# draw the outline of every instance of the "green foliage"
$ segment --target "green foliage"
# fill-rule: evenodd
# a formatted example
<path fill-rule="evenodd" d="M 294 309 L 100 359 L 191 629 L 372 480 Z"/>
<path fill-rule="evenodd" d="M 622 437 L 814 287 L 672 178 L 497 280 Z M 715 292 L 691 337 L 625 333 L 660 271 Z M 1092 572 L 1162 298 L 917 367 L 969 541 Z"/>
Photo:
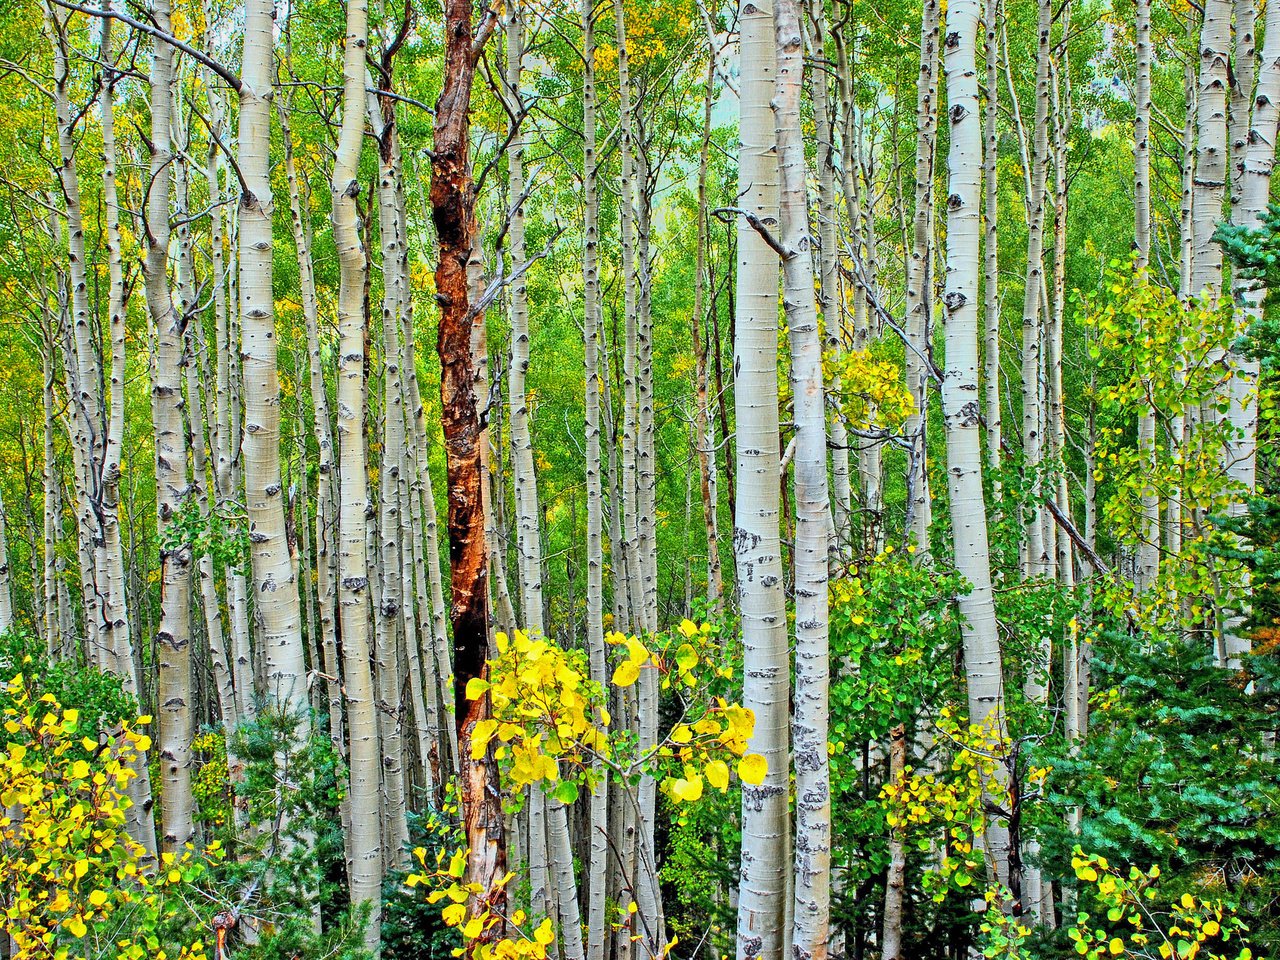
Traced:
<path fill-rule="evenodd" d="M 1175 891 L 1197 888 L 1249 896 L 1257 941 L 1273 946 L 1280 938 L 1280 915 L 1274 907 L 1280 859 L 1280 772 L 1271 742 L 1280 700 L 1272 689 L 1247 689 L 1239 676 L 1215 666 L 1202 644 L 1101 630 L 1093 638 L 1094 694 L 1088 738 L 1074 748 L 1046 744 L 1041 757 L 1053 767 L 1049 802 L 1060 812 L 1056 821 L 1043 823 L 1041 834 L 1044 857 L 1056 876 L 1071 876 L 1067 866 L 1075 843 L 1117 862 L 1151 864 L 1162 870 L 1165 884 Z M 1073 808 L 1081 811 L 1078 837 L 1063 826 Z"/>

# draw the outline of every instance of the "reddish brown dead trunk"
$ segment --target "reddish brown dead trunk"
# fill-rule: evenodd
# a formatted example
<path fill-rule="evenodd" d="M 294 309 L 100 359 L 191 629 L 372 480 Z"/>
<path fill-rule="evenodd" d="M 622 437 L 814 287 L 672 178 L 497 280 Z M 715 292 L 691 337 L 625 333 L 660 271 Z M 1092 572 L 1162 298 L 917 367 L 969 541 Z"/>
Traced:
<path fill-rule="evenodd" d="M 487 13 L 475 33 L 471 23 L 471 0 L 445 0 L 446 50 L 443 89 L 436 106 L 430 197 L 440 259 L 435 275 L 437 300 L 440 307 L 437 349 L 441 364 L 442 423 L 447 463 L 448 501 L 447 521 L 450 557 L 456 717 L 461 770 L 460 791 L 469 852 L 466 882 L 479 884 L 488 892 L 487 905 L 500 912 L 504 895 L 496 884 L 505 872 L 506 856 L 498 770 L 491 751 L 480 761 L 471 760 L 471 734 L 476 722 L 490 715 L 489 696 L 468 702 L 465 692 L 469 679 L 485 676 L 488 645 L 488 602 L 486 550 L 481 492 L 482 421 L 473 387 L 475 374 L 471 332 L 475 319 L 469 299 L 466 266 L 476 228 L 469 150 L 469 104 L 479 50 L 492 27 L 492 13 Z M 499 926 L 482 937 L 498 936 Z"/>

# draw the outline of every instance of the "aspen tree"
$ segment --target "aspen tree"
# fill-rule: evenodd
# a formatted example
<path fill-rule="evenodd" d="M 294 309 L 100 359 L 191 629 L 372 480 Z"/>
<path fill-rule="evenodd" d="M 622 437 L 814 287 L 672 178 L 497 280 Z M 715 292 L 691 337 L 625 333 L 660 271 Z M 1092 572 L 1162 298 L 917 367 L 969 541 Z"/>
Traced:
<path fill-rule="evenodd" d="M 243 68 L 239 90 L 239 168 L 245 184 L 238 210 L 238 263 L 239 329 L 242 364 L 231 371 L 233 382 L 239 372 L 243 382 L 243 468 L 255 597 L 270 595 L 270 602 L 255 603 L 260 648 L 265 651 L 265 690 L 268 700 L 298 721 L 295 746 L 305 743 L 310 730 L 298 589 L 286 536 L 280 454 L 280 392 L 272 281 L 272 196 L 269 172 L 270 98 L 273 93 L 273 5 L 270 0 L 245 0 Z"/>
<path fill-rule="evenodd" d="M 1136 63 L 1134 140 L 1135 144 L 1135 269 L 1140 273 L 1148 269 L 1150 257 L 1151 231 L 1150 136 L 1151 98 L 1151 0 L 1136 0 Z M 1159 498 L 1154 486 L 1144 486 L 1141 505 L 1143 521 L 1136 557 L 1135 584 L 1140 591 L 1149 589 L 1158 574 L 1160 541 Z M 1150 467 L 1154 468 L 1156 435 L 1155 411 L 1144 405 L 1139 418 L 1138 438 L 1140 455 Z"/>
<path fill-rule="evenodd" d="M 147 307 L 157 340 L 152 370 L 152 408 L 154 420 L 158 531 L 162 544 L 160 552 L 162 584 L 160 625 L 157 633 L 158 691 L 160 727 L 159 752 L 162 781 L 162 847 L 169 852 L 178 852 L 194 837 L 191 744 L 193 733 L 193 700 L 190 621 L 191 547 L 185 540 L 164 543 L 189 495 L 182 387 L 185 315 L 173 298 L 168 279 L 170 227 L 173 95 L 173 48 L 162 40 L 154 43 L 150 81 L 151 147 L 150 181 L 146 202 L 146 253 L 143 266 Z M 155 0 L 150 13 L 160 31 L 170 33 L 168 0 Z"/>
<path fill-rule="evenodd" d="M 796 960 L 821 960 L 826 957 L 830 932 L 831 833 L 831 796 L 828 758 L 829 690 L 828 533 L 831 523 L 827 476 L 826 408 L 807 201 L 805 148 L 801 124 L 801 96 L 804 78 L 804 51 L 798 0 L 775 0 L 776 90 L 774 101 L 779 171 L 779 243 L 782 249 L 785 309 L 791 349 L 791 375 L 796 442 L 794 458 L 797 525 L 795 539 L 795 675 L 793 728 L 796 802 L 795 871 L 792 944 Z"/>
<path fill-rule="evenodd" d="M 319 337 L 319 311 L 310 238 L 304 217 L 303 199 L 295 160 L 290 121 L 291 95 L 276 100 L 282 134 L 284 165 L 289 196 L 291 230 L 298 259 L 299 284 L 308 358 L 308 380 L 317 453 L 317 479 L 314 528 L 316 592 L 319 611 L 319 643 L 327 697 L 330 739 L 339 755 L 345 757 L 346 747 L 343 731 L 343 708 L 337 648 L 335 510 L 334 484 L 335 472 L 332 424 Z"/>
<path fill-rule="evenodd" d="M 580 13 L 583 36 L 583 240 L 582 257 L 585 402 L 584 410 L 586 494 L 587 498 L 586 545 L 586 638 L 591 680 L 603 688 L 608 678 L 603 625 L 604 564 L 601 435 L 601 374 L 598 354 L 602 328 L 599 269 L 599 207 L 598 192 L 595 63 L 595 0 L 582 0 Z M 608 829 L 609 787 L 607 779 L 602 777 L 591 793 L 589 804 L 589 836 L 586 881 L 587 939 L 585 949 L 586 960 L 604 960 L 606 945 L 606 916 L 607 871 L 610 854 Z"/>
<path fill-rule="evenodd" d="M 1272 173 L 1275 167 L 1277 132 L 1280 121 L 1280 5 L 1275 9 L 1269 4 L 1265 12 L 1263 49 L 1250 125 L 1239 166 L 1240 200 L 1233 208 L 1233 222 L 1255 230 L 1259 226 L 1269 198 Z M 1233 347 L 1227 356 L 1233 373 L 1229 393 L 1231 404 L 1228 417 L 1235 431 L 1226 454 L 1227 473 L 1241 490 L 1241 495 L 1229 505 L 1229 514 L 1238 517 L 1247 514 L 1245 500 L 1255 492 L 1256 474 L 1259 365 L 1256 359 Z M 1243 330 L 1261 318 L 1262 304 L 1270 291 L 1237 278 L 1234 283 L 1239 325 Z M 1238 623 L 1230 623 L 1227 638 L 1228 668 L 1239 669 L 1252 644 Z"/>
<path fill-rule="evenodd" d="M 1231 0 L 1206 0 L 1200 35 L 1200 66 L 1196 104 L 1196 151 L 1191 216 L 1192 261 L 1189 293 L 1192 297 L 1204 295 L 1215 301 L 1221 293 L 1222 273 L 1222 250 L 1213 240 L 1218 222 L 1222 219 L 1227 173 L 1227 87 L 1231 13 Z"/>
<path fill-rule="evenodd" d="M 947 10 L 944 55 L 950 134 L 945 292 L 944 297 L 946 364 L 942 391 L 954 552 L 958 571 L 972 587 L 959 598 L 970 723 L 1004 726 L 1002 660 L 995 619 L 982 471 L 978 393 L 978 341 L 977 302 L 980 246 L 979 193 L 982 164 L 976 57 L 980 8 L 979 0 L 952 0 Z M 987 827 L 985 852 L 1001 882 L 1008 881 L 1008 828 L 994 821 Z"/>
<path fill-rule="evenodd" d="M 383 858 L 380 825 L 380 746 L 370 659 L 369 624 L 366 608 L 369 585 L 367 507 L 367 460 L 363 426 L 367 403 L 364 365 L 366 257 L 356 209 L 357 178 L 365 116 L 365 54 L 368 37 L 367 4 L 362 0 L 353 0 L 346 9 L 342 123 L 331 183 L 333 231 L 341 270 L 337 309 L 340 339 L 337 400 L 339 452 L 338 474 L 340 490 L 338 550 L 339 611 L 347 711 L 351 817 L 349 880 L 352 904 L 370 904 L 365 946 L 375 952 L 378 944 Z"/>
<path fill-rule="evenodd" d="M 984 299 L 984 331 L 983 378 L 988 469 L 993 478 L 997 477 L 1002 464 L 1002 413 L 1000 395 L 1001 360 L 998 237 L 998 161 L 999 67 L 1000 61 L 999 38 L 1000 0 L 986 0 L 984 7 L 985 64 L 986 80 L 983 121 L 984 153 L 983 159 L 984 237 L 983 253 Z M 998 508 L 1001 486 L 999 480 L 993 479 L 993 501 Z"/>
<path fill-rule="evenodd" d="M 760 785 L 743 784 L 741 876 L 738 901 L 737 960 L 779 960 L 782 956 L 786 859 L 788 772 L 789 660 L 779 522 L 780 507 L 777 374 L 778 256 L 752 222 L 768 230 L 778 222 L 778 168 L 775 131 L 769 105 L 775 93 L 776 55 L 772 0 L 749 0 L 740 6 L 740 136 L 738 202 L 750 216 L 739 215 L 737 229 L 735 388 L 737 483 L 734 549 L 740 599 L 744 653 L 743 705 L 755 712 L 756 726 L 748 749 L 767 758 L 768 774 Z"/>
<path fill-rule="evenodd" d="M 697 181 L 696 250 L 693 311 L 691 315 L 691 332 L 695 357 L 693 435 L 699 470 L 700 488 L 707 548 L 707 587 L 706 598 L 709 612 L 721 611 L 724 588 L 719 539 L 718 477 L 714 422 L 709 407 L 710 372 L 707 360 L 708 344 L 704 336 L 703 323 L 706 306 L 706 286 L 708 226 L 707 180 L 711 138 L 715 64 L 714 49 L 709 55 L 704 98 L 703 122 Z M 835 281 L 834 199 L 826 209 L 830 219 L 823 223 L 831 232 L 830 271 L 824 270 L 824 310 Z M 834 190 L 830 165 L 830 124 L 825 105 L 818 112 L 819 137 L 825 123 L 827 157 L 826 182 L 833 196 Z M 847 528 L 848 505 L 846 501 L 841 513 Z M 847 458 L 845 454 L 844 483 L 848 486 Z M 823 313 L 834 321 L 834 310 Z M 839 471 L 838 455 L 836 461 L 837 476 Z M 837 522 L 837 537 L 841 527 Z"/>
<path fill-rule="evenodd" d="M 1027 476 L 1030 501 L 1025 529 L 1026 547 L 1022 573 L 1027 579 L 1047 573 L 1049 558 L 1043 534 L 1043 507 L 1040 502 L 1041 478 L 1043 467 L 1043 425 L 1045 420 L 1041 389 L 1043 365 L 1044 329 L 1043 316 L 1048 306 L 1042 302 L 1046 185 L 1049 162 L 1048 119 L 1050 100 L 1049 82 L 1053 12 L 1050 0 L 1038 0 L 1037 48 L 1035 82 L 1035 104 L 1028 169 L 1030 184 L 1028 199 L 1028 235 L 1022 320 L 1022 434 L 1024 470 Z"/>
<path fill-rule="evenodd" d="M 119 518 L 119 489 L 125 418 L 125 376 L 126 302 L 116 167 L 117 161 L 114 126 L 114 88 L 116 81 L 111 35 L 111 18 L 103 17 L 100 49 L 104 66 L 98 100 L 103 146 L 103 206 L 106 224 L 105 239 L 108 252 L 109 289 L 108 294 L 109 333 L 111 352 L 109 372 L 110 398 L 101 485 L 101 504 L 102 550 L 107 568 L 106 587 L 103 599 L 103 626 L 109 637 L 108 647 L 113 651 L 117 674 L 126 671 L 134 679 L 133 650 L 125 591 L 124 561 Z M 104 7 L 110 10 L 110 0 L 105 0 Z"/>
<path fill-rule="evenodd" d="M 904 366 L 908 390 L 913 400 L 913 410 L 902 426 L 912 446 L 908 458 L 907 486 L 911 521 L 909 533 L 921 554 L 927 556 L 930 548 L 931 501 L 927 465 L 928 383 L 933 375 L 929 335 L 932 324 L 933 300 L 933 190 L 937 118 L 940 12 L 938 0 L 924 0 L 921 19 L 920 62 L 916 91 L 916 152 L 914 206 L 911 250 L 906 269 L 906 324 L 907 342 L 904 354 Z"/>

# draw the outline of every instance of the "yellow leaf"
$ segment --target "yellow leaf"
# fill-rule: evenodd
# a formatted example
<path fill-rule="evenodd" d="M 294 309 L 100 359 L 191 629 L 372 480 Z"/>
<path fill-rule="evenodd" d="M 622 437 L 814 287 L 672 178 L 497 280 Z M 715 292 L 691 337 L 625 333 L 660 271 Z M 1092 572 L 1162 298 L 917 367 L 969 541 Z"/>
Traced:
<path fill-rule="evenodd" d="M 101 890 L 94 890 L 89 895 L 88 899 L 91 905 L 95 907 L 100 907 L 104 905 L 108 898 L 106 893 Z"/>
<path fill-rule="evenodd" d="M 737 765 L 738 774 L 744 783 L 751 785 L 758 785 L 762 783 L 768 771 L 767 760 L 760 754 L 745 754 Z"/>
<path fill-rule="evenodd" d="M 445 907 L 442 913 L 442 918 L 446 924 L 451 927 L 457 926 L 462 923 L 466 915 L 466 908 L 464 904 L 452 903 Z"/>
<path fill-rule="evenodd" d="M 1109 951 L 1112 955 L 1118 955 L 1124 951 L 1124 943 L 1119 937 L 1110 939 L 1108 947 Z"/>
<path fill-rule="evenodd" d="M 708 781 L 713 787 L 723 792 L 727 789 L 729 778 L 729 771 L 726 763 L 720 760 L 715 760 L 708 764 L 705 770 L 705 774 Z"/>
<path fill-rule="evenodd" d="M 87 931 L 87 927 L 79 915 L 75 915 L 67 920 L 64 925 L 75 937 L 80 938 L 84 937 Z"/>
<path fill-rule="evenodd" d="M 477 700 L 489 689 L 490 685 L 487 681 L 479 677 L 474 677 L 467 681 L 466 690 L 466 698 L 469 700 Z"/>
<path fill-rule="evenodd" d="M 548 946 L 554 941 L 555 937 L 550 918 L 546 918 L 535 931 L 534 936 L 537 942 L 544 946 Z"/>
<path fill-rule="evenodd" d="M 633 661 L 629 660 L 620 664 L 615 671 L 612 678 L 613 685 L 621 687 L 626 687 L 634 684 L 639 677 L 639 669 Z"/>

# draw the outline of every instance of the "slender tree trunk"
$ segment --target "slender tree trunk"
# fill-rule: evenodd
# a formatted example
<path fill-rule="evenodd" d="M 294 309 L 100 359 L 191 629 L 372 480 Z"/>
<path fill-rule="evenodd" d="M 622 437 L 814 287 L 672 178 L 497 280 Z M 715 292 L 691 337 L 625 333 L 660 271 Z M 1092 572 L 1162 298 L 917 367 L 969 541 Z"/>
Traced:
<path fill-rule="evenodd" d="M 828 755 L 829 697 L 828 531 L 832 528 L 827 477 L 826 412 L 806 188 L 805 144 L 801 124 L 801 98 L 804 76 L 803 43 L 798 0 L 776 0 L 774 13 L 777 51 L 776 93 L 774 99 L 780 175 L 780 242 L 783 248 L 784 302 L 791 349 L 791 375 L 796 442 L 794 458 L 797 526 L 795 545 L 795 679 L 793 724 L 796 806 L 793 954 L 797 960 L 824 960 L 830 935 L 831 801 Z"/>
<path fill-rule="evenodd" d="M 1151 0 L 1136 0 L 1136 68 L 1134 137 L 1135 141 L 1135 268 L 1141 273 L 1149 268 L 1151 227 L 1150 137 L 1151 97 Z M 1155 485 L 1143 485 L 1141 505 L 1143 519 L 1136 559 L 1136 585 L 1139 591 L 1147 590 L 1158 576 L 1160 543 L 1159 498 Z M 1155 464 L 1156 422 L 1154 409 L 1145 404 L 1140 414 L 1138 435 L 1139 453 L 1151 473 Z"/>
<path fill-rule="evenodd" d="M 367 396 L 365 369 L 367 259 L 356 204 L 359 189 L 358 174 L 365 115 L 365 53 L 368 39 L 367 2 L 354 0 L 347 5 L 341 133 L 331 183 L 333 228 L 340 268 L 337 312 L 340 338 L 338 369 L 339 506 L 338 565 L 340 627 L 349 736 L 348 755 L 351 820 L 349 883 L 352 904 L 369 904 L 371 911 L 365 934 L 365 947 L 376 954 L 379 938 L 383 857 L 380 823 L 380 745 L 372 672 L 367 606 L 369 593 L 367 459 L 364 430 Z"/>
<path fill-rule="evenodd" d="M 239 95 L 239 167 L 247 188 L 242 194 L 239 209 L 239 296 L 244 418 L 242 452 L 255 598 L 271 597 L 255 604 L 260 649 L 265 651 L 266 700 L 297 721 L 291 750 L 302 749 L 309 738 L 310 723 L 298 588 L 286 535 L 280 455 L 280 391 L 272 282 L 272 197 L 270 179 L 270 98 L 273 94 L 273 5 L 271 0 L 245 0 L 243 71 Z M 282 775 L 288 768 L 285 750 L 277 756 Z"/>
<path fill-rule="evenodd" d="M 1001 361 L 998 238 L 998 161 L 999 65 L 1000 61 L 999 36 L 1000 0 L 985 0 L 984 18 L 986 86 L 984 104 L 983 133 L 985 144 L 983 163 L 984 215 L 984 246 L 983 250 L 985 351 L 983 357 L 983 371 L 988 471 L 993 478 L 997 477 L 1002 464 L 1002 414 L 1000 394 Z M 1001 485 L 999 479 L 992 479 L 993 505 L 998 508 L 1001 496 Z"/>
<path fill-rule="evenodd" d="M 151 141 L 152 153 L 147 204 L 146 254 L 143 267 L 147 305 L 157 340 L 152 369 L 152 406 L 154 419 L 157 509 L 161 570 L 161 618 L 157 634 L 158 692 L 160 723 L 159 755 L 162 779 L 162 847 L 167 852 L 179 852 L 194 838 L 191 743 L 193 732 L 193 701 L 190 616 L 191 546 L 184 540 L 172 541 L 174 527 L 190 496 L 183 415 L 182 372 L 186 317 L 173 299 L 168 280 L 169 257 L 172 112 L 173 47 L 158 41 L 153 48 L 150 84 Z M 155 0 L 150 13 L 160 30 L 170 32 L 168 0 Z"/>
<path fill-rule="evenodd" d="M 932 374 L 929 335 L 933 305 L 932 289 L 933 277 L 933 189 L 937 119 L 940 9 L 937 0 L 924 0 L 921 24 L 919 74 L 917 84 L 915 199 L 911 253 L 907 263 L 906 292 L 906 322 L 907 342 L 904 355 L 907 386 L 913 400 L 913 411 L 904 424 L 904 430 L 911 444 L 907 481 L 910 521 L 909 533 L 923 557 L 930 552 L 931 501 L 927 467 L 928 384 Z"/>
<path fill-rule="evenodd" d="M 703 124 L 697 183 L 697 230 L 693 312 L 691 318 L 691 336 L 695 353 L 694 386 L 695 399 L 694 418 L 694 442 L 698 460 L 707 554 L 707 606 L 712 615 L 721 611 L 724 587 L 720 554 L 717 461 L 714 437 L 714 424 L 711 417 L 708 396 L 709 388 L 708 345 L 704 338 L 703 323 L 706 306 L 706 284 L 708 228 L 707 182 L 712 126 L 715 56 L 713 51 L 709 56 L 704 101 Z M 826 123 L 828 156 L 830 151 L 830 125 L 823 107 L 818 124 Z M 832 220 L 832 263 L 834 271 L 834 224 Z M 848 513 L 847 502 L 842 513 L 847 527 Z M 847 461 L 846 457 L 845 483 L 847 488 Z"/>
<path fill-rule="evenodd" d="M 948 8 L 945 68 L 951 127 L 950 134 L 945 306 L 946 365 L 943 387 L 943 407 L 954 551 L 958 571 L 972 587 L 959 598 L 970 720 L 974 724 L 992 723 L 1003 730 L 1003 688 L 1001 651 L 997 632 L 991 583 L 987 522 L 983 489 L 978 392 L 978 289 L 980 233 L 981 132 L 976 64 L 980 7 L 978 0 L 952 0 Z M 986 832 L 986 853 L 1000 882 L 1008 880 L 1008 830 L 991 821 Z M 997 797 L 1004 791 L 992 788 Z"/>
<path fill-rule="evenodd" d="M 1041 390 L 1044 336 L 1043 316 L 1048 306 L 1042 303 L 1046 183 L 1049 160 L 1048 119 L 1050 100 L 1049 82 L 1053 12 L 1050 0 L 1039 0 L 1038 43 L 1036 59 L 1035 106 L 1029 162 L 1030 190 L 1028 200 L 1028 237 L 1022 321 L 1023 329 L 1022 360 L 1022 426 L 1023 462 L 1029 493 L 1025 531 L 1026 552 L 1022 573 L 1025 578 L 1046 574 L 1049 564 L 1048 549 L 1043 537 L 1043 508 L 1039 501 L 1042 479 L 1044 413 Z"/>
<path fill-rule="evenodd" d="M 779 432 L 777 386 L 778 256 L 745 218 L 740 216 L 737 230 L 738 268 L 736 282 L 735 406 L 737 429 L 737 488 L 734 546 L 740 601 L 744 650 L 744 706 L 754 711 L 756 723 L 749 749 L 766 757 L 769 769 L 763 784 L 742 786 L 742 845 L 737 934 L 737 960 L 782 960 L 787 835 L 789 667 L 780 536 Z M 778 169 L 775 132 L 769 105 L 775 93 L 776 56 L 772 1 L 744 2 L 739 12 L 741 37 L 739 204 L 765 226 L 778 222 Z"/>
<path fill-rule="evenodd" d="M 902 960 L 903 911 L 906 865 L 906 848 L 903 840 L 895 830 L 889 840 L 890 861 L 886 881 L 881 950 L 883 960 Z M 897 783 L 905 772 L 907 748 L 906 727 L 900 723 L 890 733 L 888 783 Z"/>
<path fill-rule="evenodd" d="M 594 0 L 582 0 L 581 13 L 583 36 L 583 201 L 584 217 L 582 262 L 583 280 L 586 475 L 587 497 L 587 535 L 586 638 L 591 680 L 607 690 L 607 669 L 603 622 L 604 564 L 601 435 L 601 374 L 598 356 L 602 324 L 599 271 L 599 218 L 596 115 Z M 604 777 L 591 792 L 589 812 L 590 837 L 587 870 L 587 960 L 604 960 L 607 940 L 606 918 L 607 871 L 610 853 L 608 828 L 609 784 Z"/>

